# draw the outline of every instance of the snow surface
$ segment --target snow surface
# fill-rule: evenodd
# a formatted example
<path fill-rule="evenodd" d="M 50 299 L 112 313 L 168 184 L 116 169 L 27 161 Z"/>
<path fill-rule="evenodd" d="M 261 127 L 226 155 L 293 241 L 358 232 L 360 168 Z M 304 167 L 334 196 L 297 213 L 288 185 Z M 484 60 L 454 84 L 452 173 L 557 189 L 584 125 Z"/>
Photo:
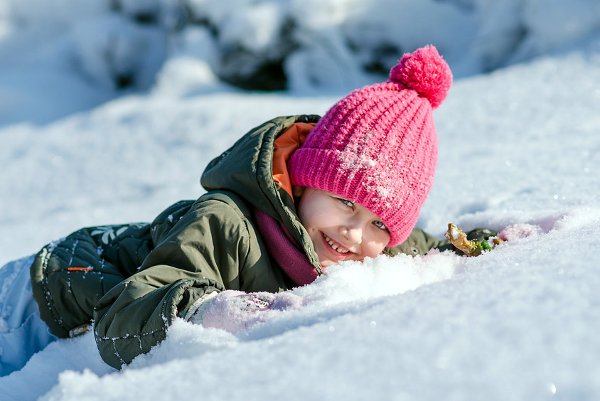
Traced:
<path fill-rule="evenodd" d="M 600 398 L 600 277 L 599 270 L 600 208 L 600 35 L 588 23 L 584 37 L 568 51 L 545 53 L 566 38 L 572 19 L 555 11 L 563 1 L 529 1 L 525 7 L 512 0 L 513 12 L 505 11 L 505 21 L 525 15 L 535 19 L 538 32 L 560 32 L 537 38 L 540 57 L 531 62 L 456 81 L 446 102 L 435 112 L 441 151 L 435 183 L 418 225 L 440 237 L 450 221 L 467 230 L 478 226 L 501 228 L 518 222 L 539 226 L 528 237 L 513 240 L 478 258 L 465 258 L 438 252 L 422 257 L 400 256 L 339 265 L 312 284 L 293 291 L 310 301 L 302 309 L 284 313 L 238 337 L 177 321 L 164 342 L 120 372 L 106 366 L 99 357 L 91 334 L 54 343 L 33 357 L 22 370 L 0 379 L 0 400 L 174 400 L 200 397 L 206 400 L 472 400 L 595 400 Z M 38 44 L 44 55 L 1 46 L 0 104 L 15 105 L 13 110 L 2 107 L 0 197 L 0 265 L 33 253 L 44 244 L 82 226 L 149 220 L 173 201 L 200 196 L 199 176 L 206 163 L 250 128 L 273 116 L 294 113 L 322 113 L 338 98 L 330 95 L 257 94 L 235 91 L 218 82 L 194 45 L 210 43 L 203 30 L 189 30 L 182 36 L 183 50 L 169 57 L 159 71 L 158 80 L 145 92 L 115 98 L 115 92 L 94 90 L 54 68 L 42 69 L 59 61 L 65 47 Z M 597 9 L 596 2 L 570 1 L 579 16 Z M 44 97 L 37 83 L 61 88 L 61 98 Z M 46 103 L 53 101 L 66 117 L 46 115 Z M 26 7 L 18 9 L 36 22 L 49 12 L 29 13 Z M 14 55 L 11 75 L 6 73 L 5 54 Z M 6 4 L 38 4 L 32 1 L 0 3 L 0 17 Z M 58 7 L 57 14 L 68 19 L 68 8 Z M 269 31 L 258 37 L 266 45 Z M 78 11 L 98 12 L 91 5 Z M 278 18 L 274 9 L 268 13 L 270 20 Z M 87 38 L 102 43 L 101 34 Z M 549 3 L 548 13 L 536 9 Z"/>

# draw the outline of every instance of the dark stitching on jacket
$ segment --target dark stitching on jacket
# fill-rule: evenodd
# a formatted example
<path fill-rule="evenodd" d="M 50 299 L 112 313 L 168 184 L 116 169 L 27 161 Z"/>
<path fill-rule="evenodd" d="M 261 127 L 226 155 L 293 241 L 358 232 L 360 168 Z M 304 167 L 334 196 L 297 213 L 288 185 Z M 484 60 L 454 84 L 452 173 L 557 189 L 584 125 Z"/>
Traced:
<path fill-rule="evenodd" d="M 122 365 L 126 363 L 122 358 L 117 348 L 117 341 L 126 341 L 137 340 L 138 345 L 141 353 L 145 352 L 143 348 L 142 337 L 153 335 L 160 333 L 163 340 L 166 338 L 166 333 L 171 323 L 167 317 L 167 306 L 171 306 L 171 310 L 169 314 L 172 320 L 177 317 L 176 314 L 177 303 L 168 304 L 164 302 L 161 308 L 160 318 L 163 324 L 163 327 L 149 332 L 137 334 L 132 334 L 128 333 L 122 336 L 113 337 L 105 336 L 100 336 L 96 330 L 94 332 L 96 340 L 99 343 L 107 341 L 111 341 L 115 355 L 119 360 Z M 170 293 L 175 292 L 182 292 L 192 287 L 198 281 L 194 279 L 185 280 L 169 291 L 169 293 L 164 297 L 169 297 L 171 294 L 171 299 L 175 300 L 175 297 Z M 206 280 L 207 282 L 206 287 L 211 285 L 218 288 L 212 281 L 206 277 L 202 277 L 202 280 Z M 159 344 L 157 342 L 150 347 Z"/>
<path fill-rule="evenodd" d="M 73 261 L 76 250 L 79 243 L 79 239 L 76 239 L 73 243 L 69 262 L 67 263 L 67 267 L 73 266 Z M 67 269 L 66 273 L 66 277 L 67 291 L 72 294 L 73 293 L 72 289 L 71 280 L 71 273 L 69 269 Z"/>
<path fill-rule="evenodd" d="M 156 334 L 158 332 L 164 332 L 164 326 L 163 328 L 154 330 L 146 333 L 134 334 L 130 334 L 128 333 L 122 336 L 111 337 L 107 336 L 100 336 L 96 331 L 95 334 L 96 340 L 101 341 L 112 341 L 113 343 L 118 340 L 127 340 L 136 339 L 147 336 Z"/>
<path fill-rule="evenodd" d="M 120 354 L 117 349 L 116 344 L 116 342 L 113 338 L 112 345 L 113 343 L 113 348 L 115 356 L 119 359 L 121 365 L 127 364 L 126 363 L 122 358 Z"/>
<path fill-rule="evenodd" d="M 58 247 L 58 243 L 51 243 L 42 249 L 42 264 L 41 268 L 42 272 L 42 279 L 40 283 L 46 302 L 46 306 L 50 313 L 55 323 L 66 331 L 68 332 L 70 328 L 67 328 L 55 307 L 51 294 L 48 283 L 47 267 L 51 256 L 53 251 Z"/>
<path fill-rule="evenodd" d="M 70 259 L 67 264 L 70 266 L 73 264 L 73 258 L 76 250 L 77 244 L 78 246 L 79 240 L 77 239 L 75 239 L 73 243 L 73 245 L 71 251 Z"/>

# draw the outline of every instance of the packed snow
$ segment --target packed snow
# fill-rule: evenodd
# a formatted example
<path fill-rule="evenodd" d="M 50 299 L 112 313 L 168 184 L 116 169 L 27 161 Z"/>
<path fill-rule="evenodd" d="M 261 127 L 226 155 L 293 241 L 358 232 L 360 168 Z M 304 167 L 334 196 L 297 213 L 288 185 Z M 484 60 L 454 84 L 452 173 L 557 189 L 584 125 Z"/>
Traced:
<path fill-rule="evenodd" d="M 600 278 L 598 261 L 600 230 L 600 12 L 596 1 L 511 1 L 459 0 L 440 2 L 405 1 L 406 18 L 437 14 L 457 17 L 433 30 L 415 18 L 410 31 L 392 23 L 392 1 L 251 2 L 237 1 L 210 2 L 195 0 L 189 3 L 223 26 L 238 20 L 228 38 L 252 39 L 250 45 L 268 49 L 283 17 L 313 6 L 316 18 L 305 18 L 305 32 L 332 33 L 329 45 L 342 51 L 340 32 L 333 29 L 333 21 L 367 44 L 389 34 L 403 37 L 407 51 L 427 40 L 447 47 L 449 63 L 465 76 L 456 80 L 445 103 L 435 113 L 441 151 L 435 183 L 417 225 L 440 238 L 450 221 L 466 230 L 477 227 L 505 228 L 509 241 L 474 259 L 436 251 L 422 257 L 385 257 L 335 266 L 311 285 L 293 290 L 308 301 L 301 309 L 284 312 L 238 336 L 177 320 L 163 343 L 118 372 L 101 361 L 91 333 L 73 339 L 56 341 L 34 356 L 23 369 L 0 379 L 0 400 L 174 400 L 201 397 L 205 400 L 469 400 L 592 400 L 600 398 Z M 41 246 L 82 226 L 147 221 L 176 200 L 197 198 L 203 191 L 197 181 L 205 165 L 249 129 L 276 115 L 323 112 L 345 92 L 331 92 L 331 87 L 306 89 L 315 65 L 324 65 L 320 80 L 335 75 L 335 63 L 320 40 L 290 56 L 290 77 L 297 89 L 276 93 L 246 93 L 220 81 L 211 61 L 219 45 L 203 28 L 191 27 L 177 34 L 177 49 L 167 53 L 167 41 L 156 28 L 134 25 L 123 17 L 104 15 L 107 5 L 62 0 L 50 11 L 48 2 L 6 0 L 0 3 L 0 198 L 0 266 L 35 253 Z M 140 87 L 119 91 L 110 86 L 107 64 L 94 57 L 109 48 L 116 66 L 143 72 Z M 120 1 L 124 15 L 173 3 L 172 1 Z M 237 10 L 229 21 L 224 6 L 255 8 L 246 15 Z M 373 34 L 359 21 L 378 21 L 384 29 Z M 513 45 L 521 29 L 530 33 L 515 52 Z M 368 12 L 369 5 L 386 5 L 388 12 Z M 451 35 L 452 24 L 462 21 L 462 29 Z M 359 62 L 348 66 L 348 73 L 359 71 Z M 505 66 L 490 73 L 478 74 L 492 66 Z M 109 36 L 109 25 L 123 36 Z M 130 58 L 142 49 L 145 58 Z M 365 52 L 352 55 L 360 61 Z"/>

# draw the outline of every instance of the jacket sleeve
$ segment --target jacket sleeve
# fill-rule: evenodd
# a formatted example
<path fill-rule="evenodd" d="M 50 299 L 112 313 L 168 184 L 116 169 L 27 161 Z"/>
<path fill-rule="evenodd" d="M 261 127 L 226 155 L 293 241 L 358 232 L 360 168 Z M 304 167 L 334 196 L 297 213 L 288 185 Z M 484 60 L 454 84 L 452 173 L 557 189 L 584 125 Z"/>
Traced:
<path fill-rule="evenodd" d="M 443 239 L 439 239 L 418 228 L 415 228 L 403 243 L 394 247 L 385 249 L 385 253 L 390 256 L 394 256 L 402 253 L 413 256 L 420 255 L 424 255 L 432 249 L 434 248 L 442 250 L 448 249 L 449 244 L 447 240 Z"/>
<path fill-rule="evenodd" d="M 166 331 L 175 318 L 182 315 L 207 292 L 224 290 L 224 282 L 235 289 L 240 270 L 245 263 L 249 249 L 247 221 L 241 212 L 226 202 L 213 199 L 203 201 L 201 197 L 167 232 L 156 226 L 156 246 L 148 255 L 138 272 L 114 287 L 98 301 L 94 311 L 96 344 L 104 361 L 116 368 L 129 363 L 138 355 L 147 352 L 166 337 Z"/>
<path fill-rule="evenodd" d="M 447 241 L 449 240 L 437 238 L 420 229 L 415 228 L 405 242 L 395 247 L 386 249 L 385 253 L 390 256 L 394 256 L 400 253 L 407 254 L 413 256 L 420 255 L 424 255 L 432 249 L 436 249 L 440 251 L 450 250 L 461 255 L 464 254 Z M 470 240 L 478 240 L 487 239 L 497 234 L 497 231 L 485 228 L 475 228 L 467 233 L 467 238 Z"/>
<path fill-rule="evenodd" d="M 150 241 L 149 224 L 139 223 L 134 224 L 88 227 L 80 229 L 63 238 L 46 245 L 37 254 L 30 268 L 32 292 L 38 305 L 41 317 L 48 326 L 52 334 L 62 338 L 77 335 L 86 331 L 92 321 L 93 309 L 99 299 L 108 291 L 124 279 L 128 270 L 134 270 L 142 262 L 135 257 L 145 253 Z M 109 248 L 117 243 L 128 245 L 117 247 L 121 249 L 119 255 L 111 254 Z"/>

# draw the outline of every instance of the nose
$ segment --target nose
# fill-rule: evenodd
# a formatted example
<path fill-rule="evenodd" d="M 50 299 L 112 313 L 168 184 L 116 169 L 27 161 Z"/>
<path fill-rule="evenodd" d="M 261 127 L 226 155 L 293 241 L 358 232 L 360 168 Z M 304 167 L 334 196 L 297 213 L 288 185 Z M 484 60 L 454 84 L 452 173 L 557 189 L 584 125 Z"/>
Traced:
<path fill-rule="evenodd" d="M 363 232 L 363 228 L 361 223 L 354 221 L 352 221 L 342 227 L 342 235 L 344 239 L 349 243 L 346 244 L 352 246 L 356 245 L 360 245 L 362 242 Z"/>

